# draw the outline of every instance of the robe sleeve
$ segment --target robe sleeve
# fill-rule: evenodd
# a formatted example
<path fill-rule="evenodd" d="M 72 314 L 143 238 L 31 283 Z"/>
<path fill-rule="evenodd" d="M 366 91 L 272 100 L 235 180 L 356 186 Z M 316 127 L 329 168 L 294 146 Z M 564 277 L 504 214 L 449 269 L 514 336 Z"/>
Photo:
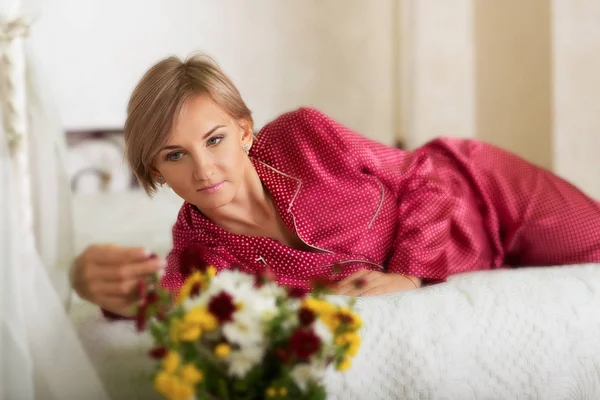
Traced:
<path fill-rule="evenodd" d="M 455 251 L 451 233 L 452 221 L 453 198 L 448 186 L 436 174 L 434 162 L 425 151 L 409 152 L 374 141 L 353 131 L 320 112 L 309 108 L 303 108 L 302 112 L 308 133 L 315 136 L 312 140 L 322 146 L 335 147 L 340 153 L 334 162 L 343 163 L 346 168 L 357 168 L 378 178 L 395 196 L 397 204 L 397 229 L 393 245 L 389 252 L 387 272 L 406 274 L 433 281 L 444 281 L 449 273 L 450 256 Z"/>

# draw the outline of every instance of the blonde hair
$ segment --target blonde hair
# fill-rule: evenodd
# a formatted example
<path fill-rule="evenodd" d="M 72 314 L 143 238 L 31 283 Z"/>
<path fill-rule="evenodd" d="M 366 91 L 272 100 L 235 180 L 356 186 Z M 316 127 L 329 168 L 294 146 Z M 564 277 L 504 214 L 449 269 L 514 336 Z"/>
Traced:
<path fill-rule="evenodd" d="M 243 119 L 252 123 L 251 113 L 234 84 L 211 58 L 198 52 L 183 61 L 176 57 L 169 57 L 152 66 L 144 75 L 135 88 L 128 103 L 126 120 L 124 129 L 126 149 L 125 154 L 131 169 L 146 192 L 150 197 L 158 187 L 152 176 L 154 159 L 159 151 L 167 142 L 176 117 L 187 101 L 198 95 L 206 95 L 229 115 L 236 120 Z"/>

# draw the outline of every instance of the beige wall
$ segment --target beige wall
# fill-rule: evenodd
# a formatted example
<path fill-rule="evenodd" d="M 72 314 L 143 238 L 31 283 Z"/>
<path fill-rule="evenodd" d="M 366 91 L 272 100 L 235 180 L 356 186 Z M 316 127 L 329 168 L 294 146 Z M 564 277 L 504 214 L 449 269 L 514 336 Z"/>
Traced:
<path fill-rule="evenodd" d="M 546 168 L 552 168 L 552 93 L 551 54 L 552 48 L 551 37 L 550 0 L 506 0 L 498 1 L 480 0 L 474 2 L 475 11 L 474 15 L 475 23 L 474 38 L 475 42 L 476 100 L 476 137 L 514 152 Z"/>
<path fill-rule="evenodd" d="M 501 146 L 539 165 L 551 169 L 594 197 L 600 199 L 600 0 L 402 0 L 402 74 L 403 136 L 411 149 L 438 135 L 473 137 Z"/>
<path fill-rule="evenodd" d="M 554 162 L 556 172 L 568 179 L 596 198 L 600 200 L 600 0 L 553 0 L 554 82 Z"/>
<path fill-rule="evenodd" d="M 284 47 L 277 57 L 280 80 L 272 82 L 272 75 L 265 76 L 265 87 L 279 96 L 270 96 L 274 108 L 281 110 L 303 104 L 313 105 L 365 135 L 387 144 L 394 144 L 396 130 L 394 60 L 396 39 L 394 35 L 394 0 L 380 0 L 369 2 L 361 0 L 313 0 L 293 1 L 269 0 L 280 21 L 269 34 L 285 37 Z M 294 82 L 294 92 L 285 89 Z"/>
<path fill-rule="evenodd" d="M 392 145 L 396 129 L 395 110 L 395 75 L 393 59 L 396 39 L 393 35 L 394 0 L 378 0 L 370 2 L 362 0 L 222 0 L 218 1 L 200 0 L 172 1 L 168 0 L 130 0 L 120 3 L 116 13 L 114 4 L 101 0 L 85 0 L 85 7 L 79 0 L 44 0 L 44 6 L 32 29 L 31 43 L 45 82 L 54 97 L 64 125 L 69 129 L 101 129 L 122 127 L 125 116 L 126 103 L 131 90 L 144 71 L 160 58 L 173 54 L 184 56 L 195 50 L 203 50 L 213 56 L 232 77 L 254 113 L 257 129 L 282 112 L 303 105 L 314 105 L 366 135 Z"/>
<path fill-rule="evenodd" d="M 472 0 L 401 0 L 402 28 L 401 47 L 402 93 L 403 139 L 410 149 L 439 136 L 474 137 L 474 89 L 472 23 Z"/>

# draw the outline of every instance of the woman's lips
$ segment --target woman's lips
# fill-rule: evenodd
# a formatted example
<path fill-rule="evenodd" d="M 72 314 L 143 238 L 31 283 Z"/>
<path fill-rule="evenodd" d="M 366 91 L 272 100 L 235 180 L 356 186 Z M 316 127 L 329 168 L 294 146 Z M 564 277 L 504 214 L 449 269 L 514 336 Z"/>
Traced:
<path fill-rule="evenodd" d="M 221 182 L 214 185 L 205 187 L 198 190 L 199 192 L 208 193 L 214 193 L 218 191 L 223 186 L 224 182 L 224 181 Z"/>

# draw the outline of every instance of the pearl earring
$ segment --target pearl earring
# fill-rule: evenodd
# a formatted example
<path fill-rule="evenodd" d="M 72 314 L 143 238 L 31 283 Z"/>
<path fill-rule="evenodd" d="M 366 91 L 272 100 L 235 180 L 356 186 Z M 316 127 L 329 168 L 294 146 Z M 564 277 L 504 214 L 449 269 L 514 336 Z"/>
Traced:
<path fill-rule="evenodd" d="M 249 149 L 250 149 L 249 145 L 245 144 L 243 144 L 242 147 L 243 149 L 246 153 L 247 154 L 249 153 Z"/>
<path fill-rule="evenodd" d="M 157 179 L 158 183 L 162 185 L 163 183 L 164 185 L 164 178 L 162 176 L 158 176 Z"/>

